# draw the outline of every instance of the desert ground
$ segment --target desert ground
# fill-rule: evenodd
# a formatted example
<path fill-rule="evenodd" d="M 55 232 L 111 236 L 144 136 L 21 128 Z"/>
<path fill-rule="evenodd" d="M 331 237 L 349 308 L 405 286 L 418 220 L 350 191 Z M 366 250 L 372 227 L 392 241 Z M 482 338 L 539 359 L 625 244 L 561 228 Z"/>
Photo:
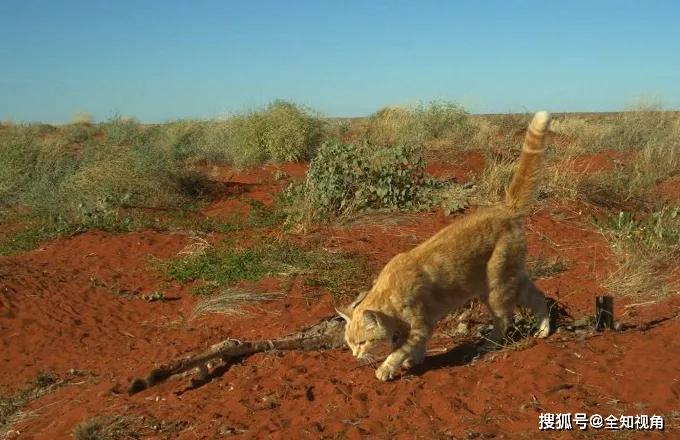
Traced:
<path fill-rule="evenodd" d="M 680 426 L 680 115 L 651 108 L 608 114 L 559 114 L 554 117 L 537 197 L 526 223 L 530 274 L 552 303 L 556 330 L 546 339 L 532 338 L 531 316 L 518 312 L 512 340 L 492 351 L 481 350 L 491 319 L 476 302 L 444 319 L 435 330 L 424 364 L 387 383 L 376 381 L 373 366 L 358 362 L 347 349 L 264 352 L 216 368 L 206 382 L 192 382 L 190 375 L 175 377 L 132 396 L 126 392 L 131 381 L 163 363 L 198 352 L 226 338 L 249 340 L 278 338 L 334 315 L 334 307 L 351 301 L 395 254 L 409 249 L 474 210 L 500 200 L 517 159 L 529 115 L 471 115 L 451 103 L 434 103 L 414 108 L 385 108 L 366 118 L 326 119 L 294 104 L 278 102 L 263 110 L 220 121 L 185 121 L 148 125 L 120 117 L 97 123 L 85 118 L 63 125 L 2 123 L 0 134 L 0 438 L 27 439 L 402 438 L 414 439 L 679 438 Z M 597 429 L 539 432 L 540 413 L 581 413 L 592 415 L 660 415 L 665 423 L 663 432 Z M 596 295 L 613 295 L 617 330 L 594 331 L 591 323 Z"/>

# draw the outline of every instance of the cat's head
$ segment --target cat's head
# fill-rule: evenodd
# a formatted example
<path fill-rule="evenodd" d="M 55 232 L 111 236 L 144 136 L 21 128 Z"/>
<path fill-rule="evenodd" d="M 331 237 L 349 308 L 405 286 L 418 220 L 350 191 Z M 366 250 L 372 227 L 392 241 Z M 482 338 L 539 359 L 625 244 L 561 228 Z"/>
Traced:
<path fill-rule="evenodd" d="M 382 312 L 375 310 L 371 310 L 360 308 L 356 308 L 349 310 L 337 310 L 340 316 L 346 320 L 345 335 L 345 341 L 355 357 L 362 360 L 370 360 L 378 358 L 388 354 L 403 342 L 402 338 L 392 319 Z"/>

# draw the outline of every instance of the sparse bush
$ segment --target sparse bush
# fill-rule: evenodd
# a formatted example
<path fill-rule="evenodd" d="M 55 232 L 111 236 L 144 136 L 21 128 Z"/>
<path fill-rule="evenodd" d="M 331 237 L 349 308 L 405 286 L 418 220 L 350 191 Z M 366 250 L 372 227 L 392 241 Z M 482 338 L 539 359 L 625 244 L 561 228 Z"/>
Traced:
<path fill-rule="evenodd" d="M 674 112 L 663 111 L 659 106 L 649 105 L 642 105 L 632 109 L 610 116 L 594 118 L 590 117 L 568 117 L 558 118 L 551 123 L 551 128 L 554 132 L 566 135 L 572 143 L 569 148 L 570 154 L 593 153 L 604 151 L 640 151 L 652 146 L 656 146 L 667 143 L 677 138 L 680 116 Z"/>
<path fill-rule="evenodd" d="M 553 198 L 579 199 L 604 207 L 621 209 L 633 203 L 637 207 L 656 209 L 660 203 L 654 191 L 657 184 L 667 179 L 680 175 L 680 115 L 670 112 L 646 111 L 633 111 L 593 120 L 584 117 L 558 119 L 551 128 L 557 132 L 568 136 L 572 142 L 565 148 L 555 149 L 555 156 L 548 158 L 545 166 L 546 184 L 539 186 L 539 191 Z M 619 149 L 627 154 L 621 161 L 614 161 L 614 169 L 591 172 L 576 172 L 572 165 L 580 153 L 594 153 Z"/>
<path fill-rule="evenodd" d="M 44 125 L 19 125 L 0 130 L 0 203 L 16 217 L 19 213 L 28 224 L 30 240 L 19 239 L 16 244 L 3 244 L 9 250 L 22 247 L 37 237 L 52 237 L 60 231 L 72 231 L 65 224 L 79 225 L 74 229 L 99 228 L 109 230 L 127 230 L 133 226 L 129 218 L 120 216 L 120 209 L 132 207 L 175 209 L 185 209 L 209 193 L 212 188 L 209 180 L 187 161 L 194 152 L 185 153 L 164 143 L 147 143 L 153 134 L 159 140 L 163 134 L 153 130 L 149 132 L 133 121 L 114 119 L 98 125 L 69 125 L 57 129 Z M 103 137 L 95 139 L 93 133 L 103 133 Z"/>
<path fill-rule="evenodd" d="M 59 196 L 63 182 L 71 177 L 77 170 L 79 166 L 79 160 L 76 152 L 61 143 L 49 142 L 43 142 L 32 166 L 26 170 L 30 175 L 30 182 L 23 192 L 20 202 L 32 209 L 34 213 L 41 214 L 53 212 L 59 208 L 60 201 Z"/>

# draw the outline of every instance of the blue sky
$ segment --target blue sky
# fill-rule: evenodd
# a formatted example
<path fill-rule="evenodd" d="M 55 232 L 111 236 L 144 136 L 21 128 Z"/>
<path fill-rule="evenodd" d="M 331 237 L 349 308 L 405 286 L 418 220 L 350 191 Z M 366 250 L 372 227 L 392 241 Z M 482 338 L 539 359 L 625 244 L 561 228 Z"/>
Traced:
<path fill-rule="evenodd" d="M 638 100 L 655 101 L 676 109 L 680 104 L 680 2 L 670 0 L 534 1 L 491 0 L 465 1 L 325 1 L 89 0 L 0 0 L 0 120 L 67 122 L 75 112 L 84 111 L 101 120 L 119 114 L 145 121 L 213 117 L 260 107 L 277 98 L 292 100 L 331 116 L 366 115 L 387 104 L 406 104 L 434 99 L 455 100 L 474 112 L 532 111 L 543 107 L 555 111 L 602 111 L 622 109 Z"/>

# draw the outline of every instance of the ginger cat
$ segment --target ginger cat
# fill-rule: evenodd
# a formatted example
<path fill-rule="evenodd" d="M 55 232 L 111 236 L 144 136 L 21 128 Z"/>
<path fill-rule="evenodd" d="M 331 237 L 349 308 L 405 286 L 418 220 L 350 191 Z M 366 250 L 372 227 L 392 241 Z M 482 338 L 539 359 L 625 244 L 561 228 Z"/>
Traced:
<path fill-rule="evenodd" d="M 482 209 L 453 223 L 410 251 L 399 254 L 392 258 L 382 270 L 370 291 L 356 299 L 347 310 L 337 310 L 346 321 L 345 339 L 354 356 L 363 360 L 370 360 L 387 346 L 390 353 L 376 371 L 376 377 L 382 381 L 393 379 L 403 364 L 407 368 L 424 361 L 427 343 L 435 324 L 443 317 L 477 296 L 486 304 L 493 317 L 493 341 L 500 341 L 504 338 L 516 306 L 524 306 L 532 311 L 539 323 L 538 337 L 546 337 L 550 331 L 550 320 L 545 298 L 528 277 L 525 265 L 526 247 L 524 232 L 524 219 L 528 207 L 532 200 L 550 118 L 549 113 L 543 111 L 535 114 L 529 126 L 520 156 L 518 168 L 506 193 L 505 202 L 493 207 Z"/>

